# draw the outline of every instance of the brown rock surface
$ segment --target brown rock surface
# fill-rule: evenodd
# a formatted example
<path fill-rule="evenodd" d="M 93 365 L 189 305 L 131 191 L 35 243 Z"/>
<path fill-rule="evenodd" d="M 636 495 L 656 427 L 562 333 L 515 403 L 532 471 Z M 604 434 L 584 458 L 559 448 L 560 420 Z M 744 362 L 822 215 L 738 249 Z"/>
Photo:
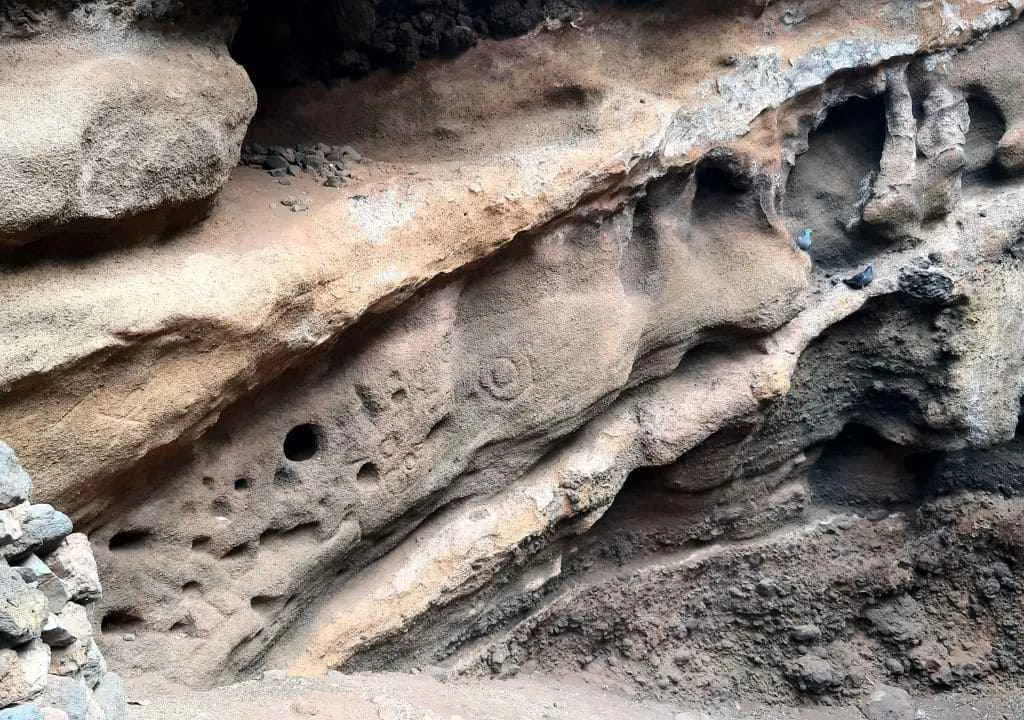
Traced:
<path fill-rule="evenodd" d="M 279 147 L 266 169 L 234 168 L 253 91 L 215 33 L 129 11 L 115 34 L 72 13 L 29 39 L 5 40 L 8 115 L 16 118 L 0 231 L 13 245 L 59 228 L 61 235 L 4 257 L 0 285 L 1 428 L 37 480 L 37 496 L 74 512 L 95 543 L 105 595 L 96 605 L 100 641 L 114 670 L 201 686 L 245 677 L 268 666 L 308 675 L 333 669 L 423 669 L 510 676 L 530 670 L 586 668 L 651 698 L 858 699 L 886 672 L 913 688 L 933 690 L 1012 678 L 1019 621 L 1012 603 L 1020 544 L 1006 535 L 1020 514 L 1013 469 L 1024 367 L 1020 237 L 1024 227 L 1024 186 L 1016 179 L 1020 78 L 1004 69 L 1022 59 L 1021 3 L 767 2 L 599 7 L 507 42 L 486 40 L 454 60 L 423 63 L 408 74 L 263 91 L 249 147 Z M 326 187 L 285 158 L 308 143 L 356 147 L 350 178 Z M 875 281 L 855 290 L 839 281 L 870 266 Z M 84 643 L 56 659 L 76 669 L 88 660 Z M 76 597 L 94 599 L 91 568 L 75 581 Z M 964 470 L 974 451 L 994 468 L 989 475 Z M 814 236 L 806 253 L 792 241 L 804 227 Z M 52 27 L 77 22 L 69 40 L 53 35 Z M 920 617 L 942 612 L 941 633 Z"/>

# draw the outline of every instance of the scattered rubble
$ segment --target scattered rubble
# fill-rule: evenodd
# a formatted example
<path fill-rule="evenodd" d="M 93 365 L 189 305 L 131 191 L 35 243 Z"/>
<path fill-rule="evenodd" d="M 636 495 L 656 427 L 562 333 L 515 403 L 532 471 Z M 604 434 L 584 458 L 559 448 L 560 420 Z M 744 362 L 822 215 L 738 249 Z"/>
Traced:
<path fill-rule="evenodd" d="M 267 147 L 259 144 L 248 144 L 243 146 L 240 161 L 241 165 L 263 169 L 271 176 L 287 182 L 289 176 L 298 176 L 300 172 L 322 179 L 325 187 L 339 187 L 352 178 L 351 166 L 362 161 L 362 155 L 349 145 L 334 146 L 323 143 L 301 144 L 294 147 L 275 145 Z"/>

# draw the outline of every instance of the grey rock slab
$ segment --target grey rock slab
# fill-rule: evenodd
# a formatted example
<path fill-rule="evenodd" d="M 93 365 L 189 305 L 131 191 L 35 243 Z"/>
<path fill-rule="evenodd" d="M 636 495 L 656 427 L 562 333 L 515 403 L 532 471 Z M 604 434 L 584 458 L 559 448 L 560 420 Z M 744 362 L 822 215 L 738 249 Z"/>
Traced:
<path fill-rule="evenodd" d="M 54 550 L 72 530 L 71 518 L 47 504 L 30 505 L 21 520 L 23 535 L 16 541 L 8 545 L 0 547 L 0 554 L 11 561 L 18 562 L 33 553 L 42 555 Z"/>
<path fill-rule="evenodd" d="M 94 692 L 94 697 L 104 714 L 105 720 L 124 720 L 127 716 L 127 705 L 122 680 L 116 673 L 110 672 L 104 675 Z"/>
<path fill-rule="evenodd" d="M 18 540 L 23 535 L 21 525 L 10 510 L 0 510 L 0 546 L 8 545 Z"/>
<path fill-rule="evenodd" d="M 44 715 L 42 710 L 37 706 L 33 704 L 27 704 L 8 708 L 0 711 L 0 720 L 44 720 Z"/>
<path fill-rule="evenodd" d="M 35 702 L 41 706 L 52 707 L 66 712 L 69 720 L 104 720 L 103 711 L 94 698 L 91 691 L 81 682 L 70 678 L 53 675 L 48 675 L 45 688 Z"/>
<path fill-rule="evenodd" d="M 99 647 L 93 639 L 89 639 L 86 646 L 86 661 L 81 665 L 79 678 L 88 686 L 94 690 L 99 686 L 107 672 L 107 665 L 104 657 Z"/>
<path fill-rule="evenodd" d="M 102 587 L 95 559 L 87 536 L 81 533 L 71 533 L 46 559 L 47 563 L 54 572 L 69 588 L 72 600 L 85 604 L 99 599 L 102 594 Z"/>
<path fill-rule="evenodd" d="M 24 502 L 28 500 L 32 491 L 31 479 L 19 462 L 13 450 L 0 440 L 0 509 L 6 509 Z"/>
<path fill-rule="evenodd" d="M 47 597 L 48 609 L 50 613 L 57 613 L 61 611 L 71 598 L 71 593 L 66 583 L 54 574 L 49 566 L 37 556 L 32 554 L 22 561 L 20 565 L 15 568 L 27 582 L 33 582 L 37 588 Z M 31 580 L 25 578 L 26 570 L 33 576 Z"/>
<path fill-rule="evenodd" d="M 42 592 L 24 582 L 20 574 L 4 564 L 0 566 L 0 646 L 12 647 L 38 637 L 47 613 L 47 600 Z"/>
<path fill-rule="evenodd" d="M 66 647 L 78 641 L 85 647 L 92 636 L 92 630 L 84 607 L 69 601 L 59 613 L 48 616 L 41 630 L 41 636 L 44 642 L 54 648 Z"/>
<path fill-rule="evenodd" d="M 39 640 L 34 640 L 16 650 L 0 650 L 0 706 L 29 701 L 41 693 L 45 687 L 50 657 L 50 649 Z"/>
<path fill-rule="evenodd" d="M 880 685 L 873 688 L 869 696 L 858 705 L 867 720 L 915 720 L 917 713 L 917 705 L 911 696 L 903 689 L 889 686 Z"/>

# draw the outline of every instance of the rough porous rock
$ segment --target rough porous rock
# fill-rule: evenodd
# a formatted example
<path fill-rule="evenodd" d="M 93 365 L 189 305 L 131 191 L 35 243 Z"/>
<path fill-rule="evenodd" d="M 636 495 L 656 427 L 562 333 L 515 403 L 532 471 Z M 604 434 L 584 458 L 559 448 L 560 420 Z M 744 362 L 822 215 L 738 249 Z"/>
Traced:
<path fill-rule="evenodd" d="M 185 208 L 214 196 L 236 164 L 244 131 L 255 109 L 255 94 L 244 72 L 231 60 L 222 42 L 112 27 L 101 30 L 81 16 L 74 14 L 33 37 L 0 42 L 0 62 L 6 70 L 0 78 L 0 112 L 7 139 L 0 151 L 0 247 L 22 244 L 55 234 L 93 234 L 107 222 L 171 208 Z M 172 220 L 161 217 L 149 224 L 153 232 Z"/>

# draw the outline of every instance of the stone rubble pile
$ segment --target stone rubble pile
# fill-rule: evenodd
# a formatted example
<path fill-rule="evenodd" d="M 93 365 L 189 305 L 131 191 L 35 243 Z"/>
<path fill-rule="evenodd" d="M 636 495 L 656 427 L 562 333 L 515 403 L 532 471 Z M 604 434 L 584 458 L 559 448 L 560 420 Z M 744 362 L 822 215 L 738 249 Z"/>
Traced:
<path fill-rule="evenodd" d="M 284 181 L 290 176 L 297 176 L 301 170 L 323 179 L 323 185 L 327 187 L 340 187 L 343 183 L 352 178 L 351 165 L 362 160 L 361 155 L 351 146 L 334 146 L 323 143 L 311 144 L 299 144 L 294 147 L 286 147 L 278 145 L 267 147 L 257 144 L 247 144 L 242 147 L 240 164 L 265 170 L 272 176 Z"/>
<path fill-rule="evenodd" d="M 86 606 L 99 598 L 102 591 L 96 564 L 86 535 L 73 532 L 70 518 L 46 504 L 31 504 L 31 481 L 10 447 L 0 441 L 0 720 L 120 720 L 127 715 L 120 677 L 109 671 L 94 637 Z"/>

